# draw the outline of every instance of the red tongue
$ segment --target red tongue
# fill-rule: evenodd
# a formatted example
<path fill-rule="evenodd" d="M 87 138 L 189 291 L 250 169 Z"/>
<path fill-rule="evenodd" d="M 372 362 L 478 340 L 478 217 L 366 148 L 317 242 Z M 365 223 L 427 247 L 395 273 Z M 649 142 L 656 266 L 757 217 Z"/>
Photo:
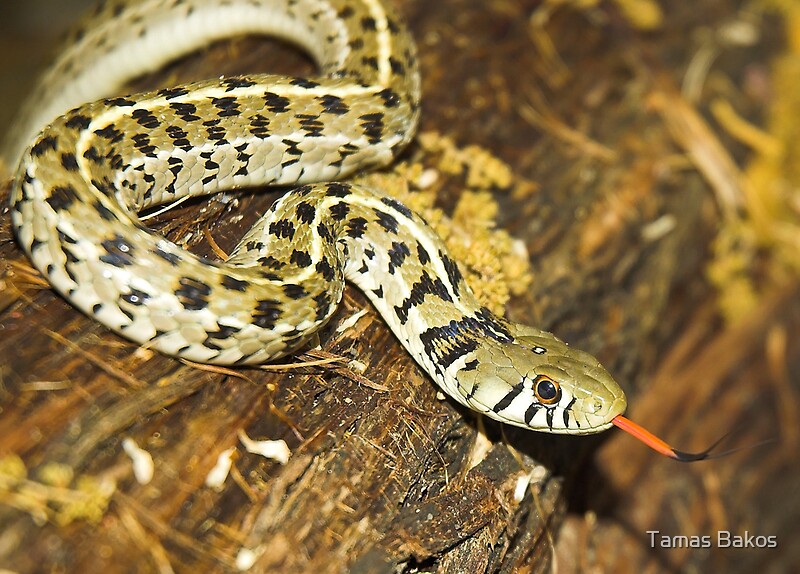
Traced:
<path fill-rule="evenodd" d="M 612 418 L 612 423 L 619 428 L 633 436 L 651 448 L 663 455 L 681 462 L 692 462 L 706 459 L 716 444 L 704 451 L 697 453 L 690 453 L 677 450 L 673 448 L 661 439 L 639 425 L 620 415 Z"/>

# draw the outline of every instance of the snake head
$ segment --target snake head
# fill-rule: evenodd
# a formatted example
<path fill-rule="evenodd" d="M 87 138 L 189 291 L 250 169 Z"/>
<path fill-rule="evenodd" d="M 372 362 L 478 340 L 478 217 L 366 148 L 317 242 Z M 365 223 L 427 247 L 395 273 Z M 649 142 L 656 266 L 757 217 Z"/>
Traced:
<path fill-rule="evenodd" d="M 612 426 L 612 420 L 626 410 L 626 399 L 622 389 L 600 363 L 590 354 L 570 347 L 550 333 L 523 326 L 512 325 L 517 329 L 512 342 L 492 341 L 476 350 L 474 368 L 460 370 L 455 376 L 464 398 L 463 403 L 501 422 L 544 432 L 564 434 L 591 434 L 600 432 Z"/>

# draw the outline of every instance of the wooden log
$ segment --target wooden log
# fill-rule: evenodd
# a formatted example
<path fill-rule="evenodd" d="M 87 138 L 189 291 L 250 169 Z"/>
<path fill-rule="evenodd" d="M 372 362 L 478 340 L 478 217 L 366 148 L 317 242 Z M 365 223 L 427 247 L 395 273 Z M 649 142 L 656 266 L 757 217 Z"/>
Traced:
<path fill-rule="evenodd" d="M 1 372 L 0 567 L 19 571 L 231 571 L 253 559 L 252 572 L 544 572 L 589 566 L 627 571 L 709 566 L 722 559 L 731 571 L 745 571 L 731 553 L 648 549 L 646 531 L 682 527 L 678 534 L 744 524 L 764 499 L 769 506 L 756 522 L 766 528 L 770 516 L 787 533 L 797 507 L 786 513 L 780 500 L 756 498 L 763 490 L 731 484 L 745 468 L 751 481 L 775 484 L 791 499 L 788 484 L 762 473 L 787 470 L 786 451 L 757 449 L 694 470 L 655 458 L 627 437 L 617 437 L 602 449 L 598 471 L 589 455 L 603 438 L 555 437 L 502 427 L 436 397 L 436 390 L 356 289 L 348 288 L 343 306 L 320 336 L 322 351 L 298 359 L 342 358 L 331 364 L 284 369 L 204 369 L 137 348 L 81 315 L 30 274 L 5 217 L 0 222 L 0 254 L 4 267 L 0 292 Z M 752 330 L 727 331 L 714 317 L 711 288 L 703 278 L 710 240 L 725 208 L 668 123 L 670 114 L 698 119 L 677 89 L 692 54 L 686 31 L 731 20 L 736 14 L 726 3 L 704 2 L 670 9 L 657 33 L 641 32 L 616 4 L 580 10 L 532 1 L 397 1 L 418 42 L 423 76 L 423 132 L 437 131 L 463 146 L 477 144 L 510 164 L 516 181 L 533 182 L 511 194 L 497 190 L 501 224 L 524 243 L 533 263 L 533 286 L 507 307 L 511 318 L 548 328 L 574 345 L 594 353 L 623 382 L 641 422 L 693 446 L 759 414 L 746 408 L 754 388 L 733 386 L 724 409 L 715 407 L 736 375 L 759 378 L 770 368 L 760 343 L 779 322 L 786 342 L 781 355 L 793 374 L 799 366 L 797 284 L 773 296 L 751 320 Z M 308 75 L 314 67 L 286 46 L 261 39 L 238 39 L 213 46 L 133 85 L 141 89 L 222 74 L 265 71 Z M 208 234 L 226 251 L 276 196 L 270 192 L 231 194 L 176 209 L 153 225 L 200 254 L 211 254 Z M 717 68 L 729 76 L 766 61 L 775 47 L 768 43 L 728 55 Z M 285 465 L 245 451 L 242 433 L 254 439 L 283 439 L 293 454 Z M 137 483 L 122 442 L 128 437 L 151 454 L 155 464 L 152 482 Z M 218 490 L 205 483 L 223 451 L 235 447 L 230 475 Z M 437 203 L 452 210 L 461 192 L 464 178 L 448 177 Z M 722 522 L 702 500 L 712 490 L 719 518 L 743 491 L 753 498 Z M 756 348 L 737 362 L 720 362 L 730 348 Z M 693 390 L 715 365 L 713 393 Z M 368 313 L 342 332 L 336 327 L 365 307 Z M 754 404 L 774 413 L 767 389 Z M 695 503 L 686 517 L 677 510 L 689 496 Z M 766 430 L 763 422 L 745 434 L 744 442 Z M 426 154 L 415 142 L 406 158 Z M 753 115 L 756 103 L 737 101 Z"/>

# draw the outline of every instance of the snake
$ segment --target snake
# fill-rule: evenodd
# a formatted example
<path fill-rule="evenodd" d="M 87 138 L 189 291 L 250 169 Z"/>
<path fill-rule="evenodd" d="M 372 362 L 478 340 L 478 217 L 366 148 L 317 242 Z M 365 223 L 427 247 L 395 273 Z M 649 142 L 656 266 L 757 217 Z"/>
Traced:
<path fill-rule="evenodd" d="M 171 356 L 208 364 L 241 366 L 267 362 L 299 351 L 332 318 L 348 280 L 363 292 L 403 346 L 445 394 L 466 407 L 507 424 L 555 434 L 587 435 L 618 426 L 667 456 L 684 461 L 706 458 L 708 451 L 694 454 L 676 450 L 625 417 L 626 397 L 619 384 L 592 354 L 568 346 L 553 334 L 497 316 L 479 303 L 443 242 L 419 215 L 382 191 L 345 181 L 354 172 L 389 165 L 413 138 L 420 114 L 420 75 L 415 44 L 398 14 L 383 0 L 128 0 L 103 2 L 75 29 L 29 99 L 5 145 L 4 159 L 17 167 L 11 185 L 10 214 L 18 243 L 51 286 L 76 308 L 126 339 Z M 146 227 L 139 217 L 140 212 L 184 198 L 264 185 L 297 186 L 273 203 L 223 261 L 196 256 Z M 319 69 L 311 78 L 267 74 L 221 77 L 138 94 L 109 97 L 129 80 L 215 41 L 243 34 L 267 35 L 288 41 L 310 54 Z"/>

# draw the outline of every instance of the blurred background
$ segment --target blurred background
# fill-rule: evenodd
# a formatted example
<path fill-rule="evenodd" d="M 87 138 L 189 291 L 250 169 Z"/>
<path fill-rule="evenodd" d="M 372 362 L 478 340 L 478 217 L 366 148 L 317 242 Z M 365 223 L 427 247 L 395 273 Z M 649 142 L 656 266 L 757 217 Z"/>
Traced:
<path fill-rule="evenodd" d="M 12 119 L 21 101 L 34 83 L 38 73 L 50 60 L 58 45 L 58 39 L 63 37 L 71 23 L 90 6 L 94 4 L 94 0 L 63 0 L 56 2 L 49 0 L 4 0 L 0 22 L 0 133 L 4 133 Z"/>

